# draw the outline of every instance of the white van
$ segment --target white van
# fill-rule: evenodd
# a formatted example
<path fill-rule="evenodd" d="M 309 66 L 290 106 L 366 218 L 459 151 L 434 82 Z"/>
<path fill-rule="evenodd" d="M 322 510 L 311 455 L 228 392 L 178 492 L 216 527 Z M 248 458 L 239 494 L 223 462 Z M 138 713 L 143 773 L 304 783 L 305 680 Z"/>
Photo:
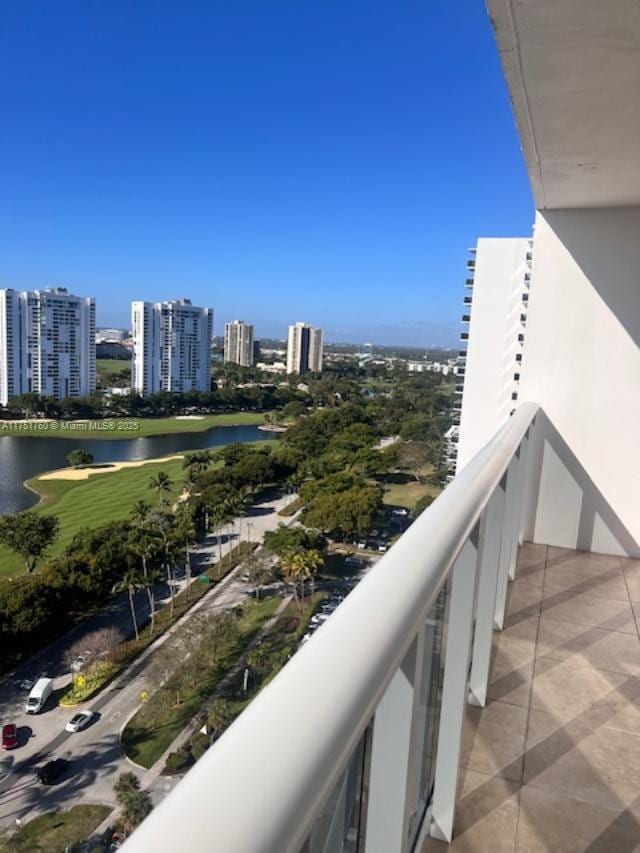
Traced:
<path fill-rule="evenodd" d="M 45 677 L 41 677 L 35 684 L 31 690 L 25 706 L 26 713 L 37 713 L 42 710 L 53 690 L 53 679 Z"/>

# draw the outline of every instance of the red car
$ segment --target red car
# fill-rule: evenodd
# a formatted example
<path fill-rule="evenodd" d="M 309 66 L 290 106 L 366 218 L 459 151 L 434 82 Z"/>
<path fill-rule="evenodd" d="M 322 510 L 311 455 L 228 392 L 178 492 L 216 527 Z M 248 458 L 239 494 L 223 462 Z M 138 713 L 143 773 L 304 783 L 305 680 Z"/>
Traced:
<path fill-rule="evenodd" d="M 9 723 L 11 724 L 5 724 L 2 728 L 2 749 L 12 749 L 18 746 L 17 729 L 15 724 Z"/>

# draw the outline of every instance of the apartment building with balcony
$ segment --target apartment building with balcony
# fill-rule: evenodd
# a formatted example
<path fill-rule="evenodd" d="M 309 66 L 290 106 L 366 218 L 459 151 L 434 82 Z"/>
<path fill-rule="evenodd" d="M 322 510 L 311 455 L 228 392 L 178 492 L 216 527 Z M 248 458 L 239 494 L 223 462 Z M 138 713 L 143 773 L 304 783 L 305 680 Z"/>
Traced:
<path fill-rule="evenodd" d="M 472 293 L 464 296 L 462 320 L 466 346 L 458 358 L 457 406 L 453 406 L 459 421 L 459 435 L 457 465 L 463 467 L 505 422 L 513 411 L 518 399 L 528 300 L 523 301 L 523 296 L 529 293 L 531 278 L 531 260 L 533 240 L 529 238 L 480 238 L 473 252 L 474 270 Z"/>
<path fill-rule="evenodd" d="M 640 20 L 634 3 L 487 1 L 512 101 L 537 210 L 531 260 L 532 287 L 528 305 L 517 400 L 493 397 L 494 428 L 487 421 L 481 446 L 461 453 L 457 475 L 335 612 L 123 846 L 125 851 L 221 850 L 225 853 L 312 853 L 330 851 L 377 853 L 440 853 L 444 851 L 629 851 L 638 849 L 640 770 L 640 453 L 637 436 L 640 422 L 640 111 Z M 464 396 L 484 377 L 471 375 L 469 352 Z M 504 302 L 495 308 L 495 328 L 505 330 Z M 471 347 L 479 302 L 471 304 Z"/>
<path fill-rule="evenodd" d="M 299 322 L 288 327 L 287 358 L 287 374 L 302 374 L 308 372 L 321 372 L 323 356 L 323 331 L 306 323 Z"/>
<path fill-rule="evenodd" d="M 164 391 L 181 393 L 189 391 L 209 391 L 211 386 L 210 370 L 213 323 L 213 309 L 194 307 L 188 299 L 154 303 L 139 301 L 132 302 L 133 357 L 132 368 L 132 390 L 143 396 Z"/>
<path fill-rule="evenodd" d="M 60 286 L 34 291 L 0 290 L 0 404 L 6 406 L 14 396 L 30 393 L 61 399 L 71 397 L 88 396 L 96 390 L 95 350 L 95 299 L 75 296 Z"/>
<path fill-rule="evenodd" d="M 251 367 L 254 363 L 254 326 L 239 320 L 235 320 L 226 323 L 224 333 L 224 361 L 227 363 L 233 363 L 245 367 Z"/>

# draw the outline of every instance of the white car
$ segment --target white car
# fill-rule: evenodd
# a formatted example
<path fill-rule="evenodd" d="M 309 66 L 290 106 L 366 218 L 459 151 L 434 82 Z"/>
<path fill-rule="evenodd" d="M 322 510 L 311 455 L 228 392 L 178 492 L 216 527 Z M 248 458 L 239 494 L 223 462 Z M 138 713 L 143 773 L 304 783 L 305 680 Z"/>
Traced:
<path fill-rule="evenodd" d="M 84 710 L 75 714 L 65 726 L 65 731 L 72 733 L 78 732 L 86 727 L 94 719 L 95 713 L 89 710 Z"/>

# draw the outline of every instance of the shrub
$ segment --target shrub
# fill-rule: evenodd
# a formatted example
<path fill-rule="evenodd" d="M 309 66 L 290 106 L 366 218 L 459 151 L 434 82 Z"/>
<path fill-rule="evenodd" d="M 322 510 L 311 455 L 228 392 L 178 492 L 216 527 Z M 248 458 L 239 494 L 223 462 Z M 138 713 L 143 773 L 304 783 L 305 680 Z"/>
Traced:
<path fill-rule="evenodd" d="M 164 772 L 168 774 L 181 772 L 191 766 L 193 762 L 193 758 L 190 750 L 186 747 L 181 747 L 168 755 L 165 765 Z"/>
<path fill-rule="evenodd" d="M 294 616 L 283 617 L 278 620 L 275 626 L 275 630 L 280 633 L 286 634 L 293 633 L 298 629 L 300 622 L 299 618 Z"/>
<path fill-rule="evenodd" d="M 205 753 L 209 746 L 209 738 L 200 732 L 196 732 L 190 739 L 190 750 L 192 756 L 195 762 Z"/>
<path fill-rule="evenodd" d="M 81 673 L 83 680 L 80 685 L 80 679 L 76 678 L 65 692 L 59 697 L 58 704 L 63 707 L 72 707 L 87 700 L 104 687 L 106 683 L 110 680 L 120 671 L 120 667 L 109 661 L 98 661 L 90 666 L 85 673 Z"/>

